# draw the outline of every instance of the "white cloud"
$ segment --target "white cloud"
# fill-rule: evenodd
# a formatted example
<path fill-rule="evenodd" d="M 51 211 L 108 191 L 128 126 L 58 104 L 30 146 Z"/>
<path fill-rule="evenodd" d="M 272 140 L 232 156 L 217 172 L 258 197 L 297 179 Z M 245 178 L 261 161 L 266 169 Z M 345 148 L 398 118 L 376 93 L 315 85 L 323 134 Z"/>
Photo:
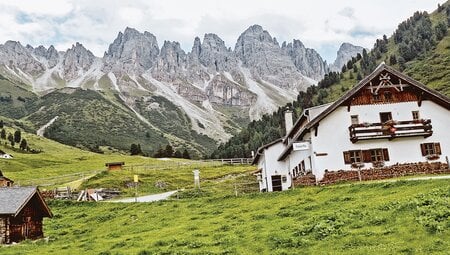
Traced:
<path fill-rule="evenodd" d="M 161 47 L 164 40 L 178 41 L 186 51 L 190 51 L 195 36 L 202 38 L 204 33 L 215 33 L 225 41 L 227 46 L 233 48 L 237 38 L 249 25 L 260 24 L 280 42 L 299 38 L 307 47 L 315 48 L 329 62 L 333 60 L 337 49 L 344 41 L 369 48 L 373 46 L 374 40 L 385 34 L 390 35 L 400 22 L 412 15 L 417 10 L 433 11 L 437 6 L 438 0 L 420 1 L 401 0 L 397 1 L 388 0 L 370 1 L 346 0 L 338 1 L 314 0 L 265 0 L 253 1 L 231 0 L 226 1 L 214 0 L 192 0 L 188 1 L 170 0 L 161 1 L 151 0 L 122 1 L 118 0 L 57 0 L 23 0 L 14 2 L 9 0 L 0 0 L 0 43 L 9 40 L 18 40 L 25 44 L 29 43 L 35 46 L 42 44 L 47 47 L 53 43 L 58 50 L 65 50 L 77 41 L 83 44 L 97 56 L 102 56 L 119 32 L 128 26 L 155 34 Z"/>

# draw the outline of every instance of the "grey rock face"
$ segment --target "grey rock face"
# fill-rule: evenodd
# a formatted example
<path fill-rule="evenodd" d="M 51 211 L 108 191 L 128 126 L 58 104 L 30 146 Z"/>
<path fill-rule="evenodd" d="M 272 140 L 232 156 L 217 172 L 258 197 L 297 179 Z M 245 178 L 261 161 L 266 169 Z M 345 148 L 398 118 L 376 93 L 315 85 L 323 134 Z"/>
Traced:
<path fill-rule="evenodd" d="M 186 67 L 187 61 L 187 56 L 185 52 L 181 48 L 179 43 L 175 42 L 165 41 L 161 50 L 160 54 L 152 71 L 152 74 L 155 78 L 165 80 L 165 81 L 173 79 L 179 76 L 183 72 Z"/>
<path fill-rule="evenodd" d="M 347 63 L 352 57 L 356 57 L 359 52 L 361 54 L 364 48 L 362 47 L 353 45 L 349 43 L 343 43 L 340 47 L 337 53 L 337 57 L 333 64 L 330 68 L 334 71 L 341 71 L 343 65 Z"/>
<path fill-rule="evenodd" d="M 34 58 L 31 54 L 29 50 L 20 44 L 20 42 L 12 41 L 7 41 L 4 45 L 0 45 L 0 63 L 6 65 L 11 69 L 18 68 L 23 72 L 32 76 L 36 76 L 42 73 L 45 69 L 44 65 Z"/>
<path fill-rule="evenodd" d="M 137 73 L 139 74 L 151 68 L 154 64 L 159 54 L 159 47 L 155 36 L 148 32 L 141 33 L 134 29 L 126 27 L 124 33 L 120 32 L 115 40 L 109 47 L 108 52 L 105 53 L 104 58 L 104 71 L 107 72 L 112 71 L 116 73 Z"/>
<path fill-rule="evenodd" d="M 95 59 L 95 56 L 81 44 L 77 42 L 72 48 L 67 50 L 64 56 L 63 63 L 63 74 L 65 79 L 70 80 L 75 79 L 79 77 L 81 72 L 89 70 Z"/>
<path fill-rule="evenodd" d="M 208 33 L 210 34 L 205 34 L 203 41 L 201 45 L 201 50 L 199 56 L 200 63 L 205 66 L 211 71 L 214 72 L 227 71 L 232 67 L 230 66 L 234 66 L 237 62 L 235 58 L 232 54 L 232 52 L 227 49 L 223 40 L 215 34 Z"/>
<path fill-rule="evenodd" d="M 57 50 L 55 49 L 53 45 L 52 45 L 47 49 L 43 46 L 41 45 L 33 49 L 31 46 L 27 45 L 27 49 L 31 52 L 36 56 L 46 60 L 49 68 L 52 68 L 57 65 L 57 64 L 59 60 L 59 54 Z"/>
<path fill-rule="evenodd" d="M 321 57 L 314 49 L 306 48 L 300 40 L 293 40 L 293 42 L 287 44 L 284 42 L 282 46 L 283 52 L 289 56 L 292 60 L 299 71 L 304 75 L 313 79 L 317 80 L 321 80 L 326 73 L 328 73 L 328 67 L 326 62 Z"/>
<path fill-rule="evenodd" d="M 289 88 L 302 89 L 311 84 L 307 84 L 303 76 L 298 72 L 296 67 L 288 55 L 283 52 L 275 38 L 272 38 L 270 34 L 258 25 L 253 25 L 241 34 L 236 43 L 234 53 L 242 62 L 244 67 L 248 67 L 256 80 L 260 79 L 265 80 L 283 88 Z"/>

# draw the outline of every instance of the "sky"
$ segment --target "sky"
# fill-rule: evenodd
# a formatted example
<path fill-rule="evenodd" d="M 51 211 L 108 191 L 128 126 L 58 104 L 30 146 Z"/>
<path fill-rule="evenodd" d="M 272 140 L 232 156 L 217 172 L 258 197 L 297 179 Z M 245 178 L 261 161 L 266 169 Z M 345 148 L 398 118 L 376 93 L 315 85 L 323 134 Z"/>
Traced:
<path fill-rule="evenodd" d="M 300 39 L 306 47 L 316 49 L 327 62 L 332 63 L 336 57 L 336 52 L 343 41 L 371 49 L 376 38 L 381 38 L 383 34 L 391 35 L 399 23 L 411 16 L 416 11 L 434 11 L 439 3 L 444 4 L 445 0 L 341 0 L 337 1 L 321 0 L 184 0 L 130 0 L 126 1 L 114 0 L 0 0 L 0 44 L 10 40 L 19 41 L 24 45 L 30 44 L 35 47 L 42 44 L 46 47 L 53 45 L 59 50 L 66 50 L 78 41 L 101 58 L 119 32 L 130 26 L 142 32 L 147 31 L 156 35 L 160 48 L 165 40 L 178 41 L 185 51 L 190 51 L 196 36 L 202 39 L 205 33 L 215 33 L 225 41 L 227 47 L 233 47 L 240 34 L 253 24 L 259 24 L 281 43 L 285 41 L 290 42 L 294 39 Z"/>

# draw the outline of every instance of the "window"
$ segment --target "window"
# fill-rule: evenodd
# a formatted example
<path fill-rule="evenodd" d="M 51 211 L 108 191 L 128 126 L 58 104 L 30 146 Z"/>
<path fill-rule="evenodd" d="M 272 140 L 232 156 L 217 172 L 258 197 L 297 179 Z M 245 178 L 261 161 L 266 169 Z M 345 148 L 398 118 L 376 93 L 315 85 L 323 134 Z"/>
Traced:
<path fill-rule="evenodd" d="M 439 155 L 441 155 L 441 150 L 440 143 L 423 143 L 422 145 L 421 143 L 421 148 L 422 156 Z"/>
<path fill-rule="evenodd" d="M 419 111 L 412 111 L 412 114 L 413 120 L 419 120 L 420 116 L 419 115 Z"/>
<path fill-rule="evenodd" d="M 370 149 L 371 161 L 374 162 L 379 162 L 384 161 L 383 158 L 383 156 L 382 149 L 372 149 L 371 151 Z"/>
<path fill-rule="evenodd" d="M 392 116 L 391 112 L 381 112 L 380 115 L 380 122 L 383 123 L 388 122 L 386 121 L 392 120 Z"/>
<path fill-rule="evenodd" d="M 362 162 L 362 154 L 361 150 L 350 150 L 352 151 L 347 151 L 343 152 L 344 154 L 344 160 L 345 164 L 360 163 Z"/>
<path fill-rule="evenodd" d="M 351 123 L 352 125 L 359 124 L 359 120 L 358 115 L 351 115 Z"/>
<path fill-rule="evenodd" d="M 361 151 L 359 150 L 353 150 L 355 151 L 350 151 L 350 157 L 351 163 L 358 163 L 362 162 L 361 153 Z"/>
<path fill-rule="evenodd" d="M 351 164 L 380 162 L 389 161 L 389 153 L 387 148 L 376 148 L 378 149 L 360 150 L 355 150 L 345 151 L 343 152 L 345 165 L 346 164 Z"/>

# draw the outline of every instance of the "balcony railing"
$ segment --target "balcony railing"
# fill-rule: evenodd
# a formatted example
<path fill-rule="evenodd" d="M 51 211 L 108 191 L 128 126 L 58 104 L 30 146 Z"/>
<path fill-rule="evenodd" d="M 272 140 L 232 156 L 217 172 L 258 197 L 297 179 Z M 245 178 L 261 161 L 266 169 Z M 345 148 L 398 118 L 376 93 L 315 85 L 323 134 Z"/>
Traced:
<path fill-rule="evenodd" d="M 405 137 L 419 136 L 428 137 L 433 134 L 432 127 L 430 119 L 418 119 L 420 120 L 398 121 L 391 120 L 384 123 L 370 123 L 352 124 L 349 128 L 350 140 L 355 143 L 361 140 L 380 139 L 387 139 L 391 140 L 396 138 Z"/>

